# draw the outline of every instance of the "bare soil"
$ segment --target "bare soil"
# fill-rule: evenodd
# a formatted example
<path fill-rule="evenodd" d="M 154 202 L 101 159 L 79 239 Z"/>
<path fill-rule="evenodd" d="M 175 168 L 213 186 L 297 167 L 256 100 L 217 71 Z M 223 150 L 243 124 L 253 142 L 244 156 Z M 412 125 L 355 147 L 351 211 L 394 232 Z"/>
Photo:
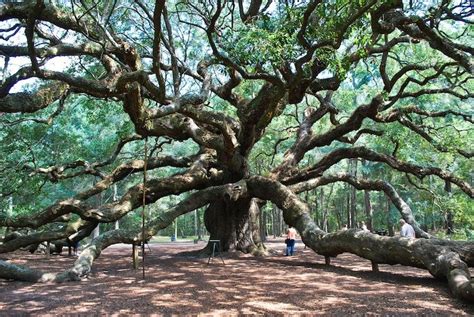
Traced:
<path fill-rule="evenodd" d="M 142 280 L 142 270 L 133 270 L 131 262 L 131 247 L 126 245 L 112 247 L 104 251 L 96 262 L 89 277 L 80 282 L 72 282 L 60 284 L 35 284 L 0 280 L 0 315 L 120 314 L 198 315 L 202 316 L 255 314 L 262 315 L 389 315 L 393 316 L 420 315 L 474 315 L 474 305 L 455 299 L 450 295 L 447 283 L 435 279 L 426 271 L 408 267 L 380 265 L 380 273 L 371 272 L 370 261 L 345 253 L 332 261 L 331 266 L 324 265 L 324 258 L 303 247 L 301 242 L 297 243 L 297 254 L 291 257 L 283 256 L 283 239 L 269 240 L 268 247 L 277 251 L 275 255 L 263 258 L 233 253 L 224 255 L 225 266 L 217 256 L 207 265 L 208 259 L 186 256 L 180 253 L 202 248 L 205 243 L 170 243 L 150 244 L 151 252 L 146 252 L 146 279 Z M 26 265 L 49 272 L 58 272 L 71 266 L 76 258 L 65 255 L 52 256 L 48 259 L 43 255 L 32 255 L 28 253 L 18 252 L 1 256 L 14 263 Z"/>

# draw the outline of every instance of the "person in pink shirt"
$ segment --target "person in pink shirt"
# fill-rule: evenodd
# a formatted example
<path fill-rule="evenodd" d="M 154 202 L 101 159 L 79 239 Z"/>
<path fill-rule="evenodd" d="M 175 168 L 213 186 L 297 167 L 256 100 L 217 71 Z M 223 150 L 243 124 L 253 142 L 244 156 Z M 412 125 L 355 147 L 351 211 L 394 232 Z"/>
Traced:
<path fill-rule="evenodd" d="M 291 225 L 287 231 L 287 237 L 285 241 L 286 245 L 287 245 L 286 252 L 286 256 L 290 255 L 291 257 L 294 253 L 295 242 L 296 236 L 296 231 Z"/>

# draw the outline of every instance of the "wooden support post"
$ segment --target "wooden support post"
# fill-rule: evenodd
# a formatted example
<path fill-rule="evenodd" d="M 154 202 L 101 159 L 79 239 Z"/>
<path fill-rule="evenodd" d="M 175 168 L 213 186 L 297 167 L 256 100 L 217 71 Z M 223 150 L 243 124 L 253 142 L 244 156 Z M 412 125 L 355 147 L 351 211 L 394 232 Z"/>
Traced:
<path fill-rule="evenodd" d="M 325 263 L 326 265 L 330 265 L 331 263 L 331 258 L 329 256 L 325 256 Z"/>
<path fill-rule="evenodd" d="M 371 261 L 372 267 L 372 271 L 375 272 L 379 272 L 379 270 L 378 263 Z"/>
<path fill-rule="evenodd" d="M 132 251 L 133 267 L 134 269 L 138 269 L 138 249 L 135 243 L 133 243 L 132 246 Z"/>
<path fill-rule="evenodd" d="M 48 240 L 46 248 L 46 257 L 48 258 L 50 255 L 50 243 Z"/>

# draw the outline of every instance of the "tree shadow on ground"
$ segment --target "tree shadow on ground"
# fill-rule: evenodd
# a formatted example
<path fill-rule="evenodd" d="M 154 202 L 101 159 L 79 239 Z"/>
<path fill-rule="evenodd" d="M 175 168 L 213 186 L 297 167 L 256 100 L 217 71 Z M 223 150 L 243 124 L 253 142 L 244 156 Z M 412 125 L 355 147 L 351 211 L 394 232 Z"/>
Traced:
<path fill-rule="evenodd" d="M 207 265 L 208 258 L 196 258 L 178 255 L 179 252 L 202 248 L 202 244 L 163 245 L 155 244 L 146 259 L 146 280 L 141 279 L 142 270 L 133 270 L 130 257 L 131 247 L 125 246 L 107 249 L 98 260 L 88 279 L 75 283 L 53 284 L 35 284 L 0 281 L 0 311 L 19 315 L 26 314 L 102 313 L 183 315 L 196 314 L 222 315 L 262 314 L 271 315 L 298 314 L 386 314 L 405 315 L 414 314 L 467 315 L 474 314 L 472 306 L 452 298 L 444 284 L 436 280 L 423 270 L 398 266 L 381 266 L 381 273 L 370 272 L 370 262 L 351 255 L 344 254 L 333 260 L 334 267 L 319 263 L 325 260 L 310 250 L 299 250 L 297 256 L 291 257 L 278 256 L 266 257 L 255 257 L 233 253 L 224 257 L 225 266 L 217 261 Z M 68 267 L 75 259 L 62 256 L 47 260 L 41 257 L 19 255 L 17 261 L 55 272 Z M 280 248 L 279 241 L 268 247 Z"/>

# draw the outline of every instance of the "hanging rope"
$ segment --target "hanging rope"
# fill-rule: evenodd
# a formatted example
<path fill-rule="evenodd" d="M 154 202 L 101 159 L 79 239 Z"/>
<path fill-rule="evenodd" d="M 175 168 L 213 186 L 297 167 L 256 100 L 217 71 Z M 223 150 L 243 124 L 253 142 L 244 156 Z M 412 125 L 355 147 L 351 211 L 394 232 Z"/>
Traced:
<path fill-rule="evenodd" d="M 145 137 L 144 148 L 144 164 L 143 183 L 143 187 L 142 208 L 142 244 L 141 242 L 142 250 L 142 269 L 143 279 L 145 279 L 145 220 L 146 198 L 146 194 L 147 172 L 147 137 Z"/>

